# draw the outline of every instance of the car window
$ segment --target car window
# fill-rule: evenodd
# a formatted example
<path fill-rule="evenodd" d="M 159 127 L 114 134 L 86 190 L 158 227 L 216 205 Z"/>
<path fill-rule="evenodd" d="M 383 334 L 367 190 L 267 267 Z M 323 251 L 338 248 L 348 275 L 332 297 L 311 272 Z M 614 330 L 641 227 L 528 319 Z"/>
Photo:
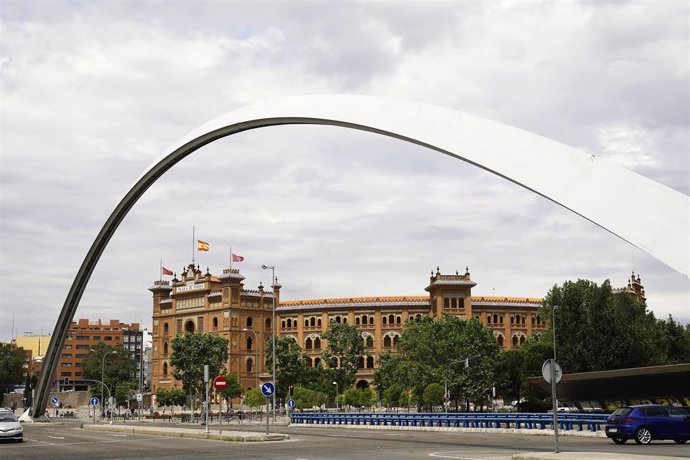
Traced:
<path fill-rule="evenodd" d="M 658 407 L 646 407 L 648 408 L 644 408 L 644 414 L 650 416 L 666 416 L 667 414 L 664 408 Z"/>
<path fill-rule="evenodd" d="M 620 408 L 613 412 L 612 416 L 626 416 L 632 412 L 632 408 L 624 407 L 622 408 Z"/>
<path fill-rule="evenodd" d="M 16 417 L 13 414 L 9 413 L 4 413 L 0 412 L 0 422 L 16 422 L 18 421 Z"/>
<path fill-rule="evenodd" d="M 687 415 L 683 410 L 673 407 L 668 407 L 667 410 L 669 415 L 675 417 L 683 417 Z"/>

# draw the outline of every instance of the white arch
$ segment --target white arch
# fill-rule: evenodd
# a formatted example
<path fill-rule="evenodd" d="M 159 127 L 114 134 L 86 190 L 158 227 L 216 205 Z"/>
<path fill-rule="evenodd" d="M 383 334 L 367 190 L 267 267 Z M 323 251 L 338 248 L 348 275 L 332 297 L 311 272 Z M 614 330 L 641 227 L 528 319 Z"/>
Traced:
<path fill-rule="evenodd" d="M 290 98 L 258 104 L 232 111 L 201 126 L 173 145 L 144 172 L 115 208 L 94 241 L 79 269 L 64 303 L 45 357 L 37 387 L 35 403 L 30 415 L 35 418 L 42 417 L 47 405 L 51 383 L 68 330 L 89 279 L 109 241 L 124 218 L 146 190 L 179 161 L 208 143 L 240 132 L 263 127 L 290 124 L 318 124 L 338 126 L 378 133 L 427 147 L 480 167 L 516 183 L 573 211 L 634 245 L 688 277 L 690 242 L 688 237 L 690 197 L 623 168 L 601 161 L 594 156 L 522 130 L 463 113 L 438 107 L 378 97 L 346 95 L 315 95 Z"/>

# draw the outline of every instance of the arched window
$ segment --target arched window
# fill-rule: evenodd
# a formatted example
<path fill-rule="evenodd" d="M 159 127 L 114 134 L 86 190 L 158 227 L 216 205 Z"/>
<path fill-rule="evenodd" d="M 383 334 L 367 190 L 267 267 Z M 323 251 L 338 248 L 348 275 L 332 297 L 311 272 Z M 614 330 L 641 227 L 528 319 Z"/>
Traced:
<path fill-rule="evenodd" d="M 168 364 L 169 363 L 165 362 L 163 364 L 163 370 L 162 374 L 165 376 L 169 375 L 168 374 Z"/>
<path fill-rule="evenodd" d="M 316 324 L 315 318 L 313 317 L 311 317 L 310 320 L 310 326 L 314 327 Z"/>
<path fill-rule="evenodd" d="M 366 367 L 371 369 L 372 368 L 374 367 L 374 357 L 372 356 L 368 356 L 366 361 Z"/>
<path fill-rule="evenodd" d="M 493 322 L 496 323 L 498 322 L 498 316 L 499 315 L 495 314 L 493 316 Z"/>
<path fill-rule="evenodd" d="M 169 333 L 169 326 L 167 322 L 165 322 L 163 326 L 163 333 L 164 335 L 168 335 Z"/>
<path fill-rule="evenodd" d="M 311 337 L 308 337 L 305 342 L 305 349 L 310 350 L 313 348 L 313 343 Z"/>
<path fill-rule="evenodd" d="M 388 321 L 390 325 L 394 324 L 395 320 L 395 316 L 391 314 L 388 317 Z"/>
<path fill-rule="evenodd" d="M 417 314 L 416 317 L 416 318 L 419 322 L 420 320 L 421 322 L 422 316 L 421 314 Z"/>
<path fill-rule="evenodd" d="M 368 323 L 368 316 L 364 315 L 362 318 L 362 323 L 363 325 L 367 325 Z"/>
<path fill-rule="evenodd" d="M 266 318 L 265 323 L 265 329 L 270 330 L 271 328 L 271 318 Z"/>
<path fill-rule="evenodd" d="M 360 356 L 358 360 L 358 368 L 362 369 L 363 367 L 364 369 L 365 361 L 363 356 L 362 356 Z"/>
<path fill-rule="evenodd" d="M 517 347 L 518 343 L 518 339 L 517 335 L 513 335 L 512 338 L 512 345 L 513 347 Z"/>
<path fill-rule="evenodd" d="M 444 298 L 444 309 L 448 309 L 450 306 L 450 302 L 449 298 Z"/>
<path fill-rule="evenodd" d="M 488 315 L 487 318 L 487 324 L 491 324 L 492 320 L 492 319 L 491 315 Z"/>
<path fill-rule="evenodd" d="M 511 315 L 510 319 L 511 325 L 515 323 L 515 319 L 514 316 Z"/>
<path fill-rule="evenodd" d="M 396 335 L 394 336 L 393 337 L 393 342 L 392 344 L 394 348 L 398 346 L 397 345 L 399 337 L 400 336 Z"/>
<path fill-rule="evenodd" d="M 283 320 L 281 322 L 281 326 L 284 330 L 286 327 L 286 322 L 287 321 Z"/>
<path fill-rule="evenodd" d="M 355 325 L 360 325 L 360 317 L 356 317 L 355 320 Z"/>
<path fill-rule="evenodd" d="M 253 318 L 251 317 L 247 317 L 246 322 L 246 326 L 247 328 L 251 328 L 253 325 Z"/>
<path fill-rule="evenodd" d="M 504 318 L 502 314 L 499 318 L 499 323 L 502 324 L 503 324 L 504 320 Z"/>
<path fill-rule="evenodd" d="M 392 344 L 391 337 L 387 335 L 384 338 L 384 348 L 391 348 Z"/>
<path fill-rule="evenodd" d="M 314 349 L 319 350 L 321 347 L 321 341 L 319 337 L 316 337 L 314 340 Z"/>
<path fill-rule="evenodd" d="M 341 323 L 341 318 L 340 316 L 336 316 L 335 318 L 335 322 L 337 323 Z"/>
<path fill-rule="evenodd" d="M 382 318 L 382 324 L 385 325 L 387 324 L 387 318 L 388 317 L 384 316 Z"/>
<path fill-rule="evenodd" d="M 522 325 L 525 325 L 526 323 L 526 316 L 523 315 L 521 318 Z"/>
<path fill-rule="evenodd" d="M 373 336 L 369 335 L 368 337 L 367 335 L 365 342 L 365 346 L 368 348 L 373 348 L 374 346 L 374 340 Z"/>
<path fill-rule="evenodd" d="M 163 347 L 163 354 L 166 355 L 168 354 L 168 348 L 169 350 L 168 343 L 166 342 L 164 342 Z"/>
<path fill-rule="evenodd" d="M 504 345 L 504 339 L 503 335 L 498 335 L 497 338 L 498 345 L 499 347 L 503 347 Z"/>
<path fill-rule="evenodd" d="M 212 323 L 213 328 L 216 329 L 218 328 L 218 321 L 217 317 L 214 317 Z"/>
<path fill-rule="evenodd" d="M 251 336 L 248 336 L 246 339 L 246 348 L 247 350 L 251 350 L 252 349 L 253 341 Z"/>
<path fill-rule="evenodd" d="M 305 318 L 304 321 L 304 327 L 309 327 L 309 320 Z"/>
<path fill-rule="evenodd" d="M 519 341 L 521 346 L 522 345 L 523 345 L 526 339 L 526 336 L 522 335 L 521 334 Z"/>
<path fill-rule="evenodd" d="M 253 369 L 253 359 L 251 358 L 247 358 L 246 363 L 246 369 L 247 373 L 252 373 Z"/>
<path fill-rule="evenodd" d="M 464 298 L 460 297 L 458 300 L 458 308 L 464 308 Z"/>
<path fill-rule="evenodd" d="M 195 329 L 195 327 L 193 321 L 187 321 L 185 324 L 185 332 L 193 333 Z"/>
<path fill-rule="evenodd" d="M 313 362 L 314 367 L 321 367 L 321 359 L 320 357 L 316 357 Z"/>
<path fill-rule="evenodd" d="M 370 325 L 374 325 L 375 324 L 374 317 L 375 316 L 369 316 L 369 323 Z"/>
<path fill-rule="evenodd" d="M 287 321 L 287 328 L 291 328 L 292 326 L 292 319 L 288 318 Z"/>
<path fill-rule="evenodd" d="M 401 324 L 401 316 L 396 316 L 396 324 Z"/>
<path fill-rule="evenodd" d="M 343 323 L 346 324 L 348 323 L 348 319 L 347 317 L 343 317 Z"/>
<path fill-rule="evenodd" d="M 322 322 L 321 318 L 318 318 L 317 321 L 317 326 L 320 327 L 322 326 Z"/>
<path fill-rule="evenodd" d="M 451 308 L 455 309 L 456 307 L 457 309 L 457 300 L 456 298 L 452 298 L 451 301 Z"/>

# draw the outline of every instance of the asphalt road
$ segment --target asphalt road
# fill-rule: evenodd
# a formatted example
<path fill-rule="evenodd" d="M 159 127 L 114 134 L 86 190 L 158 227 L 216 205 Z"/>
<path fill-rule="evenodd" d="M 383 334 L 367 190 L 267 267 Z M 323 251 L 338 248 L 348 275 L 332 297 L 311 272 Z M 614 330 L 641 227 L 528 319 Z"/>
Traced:
<path fill-rule="evenodd" d="M 280 442 L 244 443 L 87 431 L 79 428 L 77 423 L 68 423 L 61 425 L 25 425 L 25 440 L 23 444 L 0 443 L 0 459 L 87 459 L 91 460 L 132 458 L 141 459 L 159 459 L 188 458 L 196 460 L 221 458 L 313 460 L 320 459 L 341 459 L 364 460 L 439 458 L 473 460 L 508 460 L 513 454 L 541 451 L 553 451 L 553 437 L 505 434 L 475 433 L 427 432 L 276 427 L 276 431 L 290 434 L 291 440 Z M 690 447 L 665 441 L 642 447 L 632 443 L 619 446 L 606 439 L 592 438 L 560 437 L 561 451 L 620 453 L 630 455 L 674 456 L 690 458 Z M 233 429 L 263 431 L 263 427 L 233 427 Z"/>

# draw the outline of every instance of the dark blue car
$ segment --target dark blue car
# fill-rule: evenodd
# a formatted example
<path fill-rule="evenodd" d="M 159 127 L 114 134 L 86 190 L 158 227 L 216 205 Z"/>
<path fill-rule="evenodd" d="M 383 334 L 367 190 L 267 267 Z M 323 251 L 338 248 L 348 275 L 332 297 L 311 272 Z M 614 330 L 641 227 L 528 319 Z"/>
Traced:
<path fill-rule="evenodd" d="M 690 414 L 681 408 L 658 405 L 637 405 L 618 408 L 608 419 L 605 430 L 606 436 L 618 444 L 623 444 L 629 439 L 634 439 L 637 444 L 648 444 L 653 440 L 671 440 L 681 444 L 687 442 L 690 437 Z"/>

